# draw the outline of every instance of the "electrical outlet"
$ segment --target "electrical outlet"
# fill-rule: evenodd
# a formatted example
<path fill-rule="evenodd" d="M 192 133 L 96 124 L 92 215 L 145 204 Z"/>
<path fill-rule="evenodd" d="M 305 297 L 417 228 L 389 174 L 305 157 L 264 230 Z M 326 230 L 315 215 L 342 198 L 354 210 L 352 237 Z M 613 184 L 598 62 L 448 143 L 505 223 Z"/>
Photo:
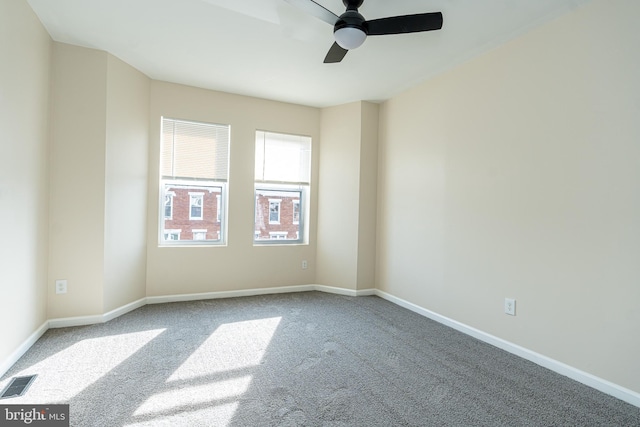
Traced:
<path fill-rule="evenodd" d="M 515 316 L 516 314 L 516 300 L 511 298 L 505 298 L 504 305 L 504 312 L 509 315 Z"/>
<path fill-rule="evenodd" d="M 66 294 L 67 292 L 67 280 L 56 280 L 55 283 L 55 288 L 56 294 Z"/>
<path fill-rule="evenodd" d="M 306 269 L 308 268 L 308 264 L 307 260 L 303 260 L 302 263 L 302 269 Z"/>

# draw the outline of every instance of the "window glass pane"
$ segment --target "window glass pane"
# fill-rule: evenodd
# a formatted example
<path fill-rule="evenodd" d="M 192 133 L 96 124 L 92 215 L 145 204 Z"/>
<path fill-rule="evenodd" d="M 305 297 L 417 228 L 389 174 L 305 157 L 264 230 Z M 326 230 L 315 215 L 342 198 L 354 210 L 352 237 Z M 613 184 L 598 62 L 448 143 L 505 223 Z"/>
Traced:
<path fill-rule="evenodd" d="M 300 224 L 294 221 L 294 202 L 299 202 L 302 196 L 302 191 L 260 189 L 256 189 L 255 240 L 290 240 L 297 241 L 300 229 Z"/>
<path fill-rule="evenodd" d="M 183 243 L 196 240 L 205 241 L 220 241 L 221 223 L 218 219 L 220 206 L 217 201 L 224 189 L 224 185 L 220 184 L 205 185 L 201 184 L 196 185 L 186 182 L 171 180 L 163 180 L 163 192 L 172 194 L 172 216 L 163 218 L 163 231 L 164 240 L 179 240 Z M 174 238 L 170 230 L 180 230 L 180 238 Z"/>
<path fill-rule="evenodd" d="M 164 217 L 168 219 L 172 218 L 173 206 L 173 194 L 166 194 L 165 197 L 165 204 Z"/>
<path fill-rule="evenodd" d="M 207 232 L 207 230 L 192 230 L 193 240 L 206 240 Z"/>
<path fill-rule="evenodd" d="M 180 230 L 165 230 L 164 235 L 164 240 L 167 240 L 176 241 L 180 240 Z"/>
<path fill-rule="evenodd" d="M 221 220 L 221 200 L 220 195 L 216 195 L 216 219 L 219 223 Z"/>
<path fill-rule="evenodd" d="M 298 224 L 300 220 L 300 200 L 294 200 L 292 201 L 293 205 L 293 222 L 294 224 Z"/>
<path fill-rule="evenodd" d="M 204 194 L 200 193 L 194 194 L 189 192 L 190 204 L 190 220 L 203 220 L 203 204 Z"/>
<path fill-rule="evenodd" d="M 269 222 L 279 224 L 280 222 L 280 204 L 281 200 L 269 200 Z"/>

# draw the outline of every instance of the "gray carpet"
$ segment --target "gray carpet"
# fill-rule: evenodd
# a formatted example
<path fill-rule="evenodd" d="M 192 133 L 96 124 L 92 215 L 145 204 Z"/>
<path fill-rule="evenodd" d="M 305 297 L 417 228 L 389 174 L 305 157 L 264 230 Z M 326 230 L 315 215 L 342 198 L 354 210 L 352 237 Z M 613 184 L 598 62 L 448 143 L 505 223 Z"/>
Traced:
<path fill-rule="evenodd" d="M 316 292 L 298 293 L 145 306 L 103 325 L 49 330 L 0 381 L 3 388 L 13 376 L 35 374 L 39 375 L 24 397 L 1 400 L 0 404 L 21 403 L 38 404 L 69 403 L 72 426 L 640 426 L 640 409 L 573 381 L 376 297 L 348 297 Z"/>

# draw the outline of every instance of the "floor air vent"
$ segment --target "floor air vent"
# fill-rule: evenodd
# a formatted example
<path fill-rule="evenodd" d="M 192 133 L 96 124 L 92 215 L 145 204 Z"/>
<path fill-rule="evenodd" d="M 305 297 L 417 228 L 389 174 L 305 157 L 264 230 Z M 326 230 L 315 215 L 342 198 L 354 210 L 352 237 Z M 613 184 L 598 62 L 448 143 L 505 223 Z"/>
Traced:
<path fill-rule="evenodd" d="M 36 374 L 31 376 L 17 377 L 13 378 L 11 382 L 8 385 L 2 392 L 0 399 L 16 397 L 22 396 L 27 390 L 35 378 Z"/>

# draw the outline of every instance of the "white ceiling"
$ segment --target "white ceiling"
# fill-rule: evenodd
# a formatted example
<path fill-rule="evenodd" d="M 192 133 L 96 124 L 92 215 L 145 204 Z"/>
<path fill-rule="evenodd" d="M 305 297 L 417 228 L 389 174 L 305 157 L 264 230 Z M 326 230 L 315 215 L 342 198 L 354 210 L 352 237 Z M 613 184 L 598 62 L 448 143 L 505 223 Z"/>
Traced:
<path fill-rule="evenodd" d="M 332 27 L 292 6 L 284 0 L 29 0 L 30 4 L 54 40 L 107 51 L 155 79 L 228 92 L 312 106 L 323 107 L 360 100 L 381 101 L 460 63 L 502 44 L 589 1 L 583 0 L 366 0 L 359 11 L 367 19 L 416 13 L 442 11 L 444 22 L 442 30 L 422 33 L 369 37 L 362 47 L 349 52 L 341 63 L 324 65 L 323 60 L 333 41 Z M 317 0 L 321 5 L 339 15 L 346 9 L 340 0 Z"/>

